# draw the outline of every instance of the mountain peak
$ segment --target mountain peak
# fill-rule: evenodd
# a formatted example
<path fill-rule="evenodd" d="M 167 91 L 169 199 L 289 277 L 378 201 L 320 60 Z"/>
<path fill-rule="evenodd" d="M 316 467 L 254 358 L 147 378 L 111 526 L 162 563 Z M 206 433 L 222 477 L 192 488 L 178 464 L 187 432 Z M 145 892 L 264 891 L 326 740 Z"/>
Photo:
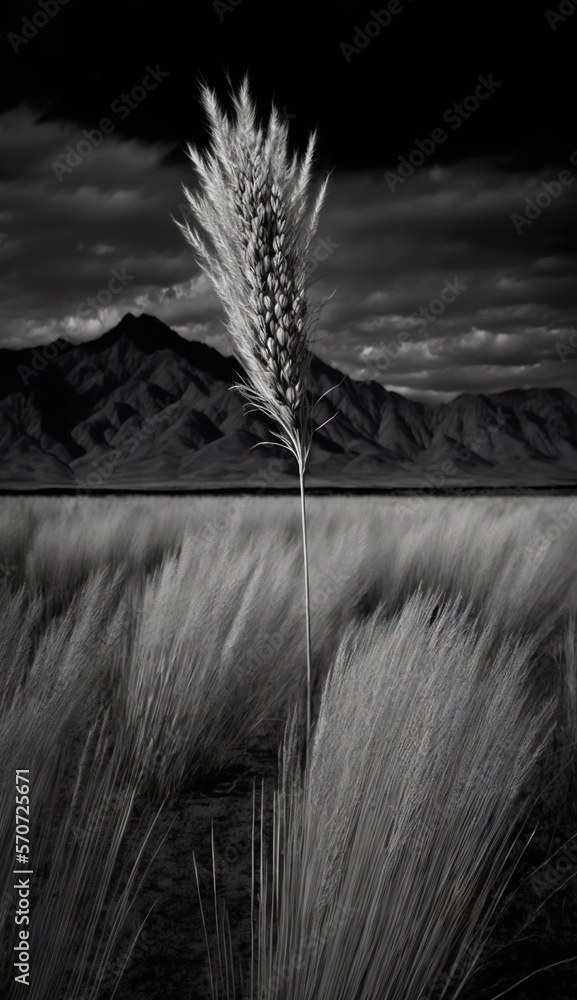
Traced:
<path fill-rule="evenodd" d="M 153 355 L 166 350 L 187 361 L 196 369 L 209 372 L 215 376 L 235 382 L 238 363 L 232 358 L 222 354 L 211 346 L 201 341 L 188 341 L 156 317 L 147 313 L 136 315 L 128 311 L 115 327 L 100 337 L 88 342 L 87 346 L 94 354 L 101 355 L 114 347 L 125 350 L 130 348 L 139 354 Z"/>

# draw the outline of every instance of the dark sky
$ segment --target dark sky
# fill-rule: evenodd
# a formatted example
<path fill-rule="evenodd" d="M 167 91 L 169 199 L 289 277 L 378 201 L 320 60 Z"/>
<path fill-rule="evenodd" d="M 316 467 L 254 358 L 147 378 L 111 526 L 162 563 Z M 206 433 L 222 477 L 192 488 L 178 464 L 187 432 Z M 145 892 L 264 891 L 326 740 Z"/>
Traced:
<path fill-rule="evenodd" d="M 312 295 L 327 300 L 320 318 L 318 353 L 352 375 L 377 378 L 396 390 L 432 400 L 466 390 L 487 391 L 515 386 L 563 385 L 577 392 L 577 315 L 575 300 L 577 193 L 577 130 L 574 107 L 577 12 L 570 3 L 438 3 L 410 0 L 388 3 L 275 4 L 241 0 L 181 4 L 96 0 L 3 2 L 0 41 L 0 345 L 38 344 L 62 335 L 83 340 L 111 328 L 126 311 L 151 312 L 181 332 L 226 350 L 218 304 L 171 218 L 182 201 L 181 184 L 194 182 L 185 142 L 204 143 L 205 132 L 197 98 L 199 80 L 206 80 L 226 100 L 228 71 L 235 85 L 246 71 L 263 115 L 273 99 L 288 119 L 295 144 L 302 147 L 311 128 L 318 131 L 317 168 L 332 173 L 318 232 L 318 261 Z M 98 145 L 84 136 L 104 120 L 109 131 Z M 527 200 L 537 198 L 539 207 L 526 219 Z M 77 164 L 66 155 L 84 141 Z"/>

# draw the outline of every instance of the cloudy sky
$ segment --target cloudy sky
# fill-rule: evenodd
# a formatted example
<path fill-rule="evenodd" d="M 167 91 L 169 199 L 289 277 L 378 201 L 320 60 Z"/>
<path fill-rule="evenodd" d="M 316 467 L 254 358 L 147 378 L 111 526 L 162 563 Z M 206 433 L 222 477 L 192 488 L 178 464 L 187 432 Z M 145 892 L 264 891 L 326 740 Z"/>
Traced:
<path fill-rule="evenodd" d="M 177 32 L 168 0 L 163 23 L 136 13 L 133 3 L 82 5 L 93 17 L 89 32 L 71 0 L 42 24 L 38 3 L 9 3 L 3 17 L 5 83 L 0 112 L 0 347 L 34 346 L 59 337 L 85 341 L 113 327 L 127 311 L 152 313 L 182 334 L 228 351 L 216 298 L 172 220 L 183 203 L 182 183 L 193 183 L 193 172 L 183 152 L 186 140 L 203 144 L 206 136 L 196 100 L 199 79 L 205 79 L 226 96 L 225 69 L 235 81 L 247 69 L 263 114 L 274 97 L 300 145 L 314 126 L 319 134 L 318 176 L 333 170 L 318 232 L 310 295 L 322 305 L 316 350 L 326 360 L 355 377 L 378 379 L 391 388 L 425 400 L 445 399 L 462 391 L 492 391 L 513 387 L 562 385 L 577 393 L 577 309 L 575 291 L 577 200 L 577 130 L 571 126 L 569 65 L 577 19 L 558 20 L 545 8 L 495 34 L 499 7 L 489 4 L 468 29 L 470 45 L 450 46 L 447 36 L 457 17 L 455 5 L 439 4 L 435 17 L 416 2 L 371 8 L 342 2 L 314 22 L 283 24 L 275 58 L 257 36 L 258 13 L 252 0 L 204 4 L 199 19 Z M 273 23 L 263 26 L 269 42 L 275 34 Z M 535 44 L 542 58 L 536 71 Z"/>

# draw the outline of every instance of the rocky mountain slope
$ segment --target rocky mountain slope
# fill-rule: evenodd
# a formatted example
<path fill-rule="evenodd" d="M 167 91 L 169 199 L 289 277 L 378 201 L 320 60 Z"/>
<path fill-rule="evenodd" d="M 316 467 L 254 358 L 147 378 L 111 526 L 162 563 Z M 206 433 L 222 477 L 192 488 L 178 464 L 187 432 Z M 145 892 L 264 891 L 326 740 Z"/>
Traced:
<path fill-rule="evenodd" d="M 294 461 L 278 447 L 252 447 L 271 436 L 260 416 L 244 413 L 242 397 L 230 390 L 239 366 L 203 343 L 185 341 L 155 317 L 126 315 L 118 326 L 94 342 L 72 345 L 60 341 L 47 347 L 17 351 L 0 350 L 0 488 L 70 487 L 84 490 L 113 488 L 188 489 L 227 487 L 279 488 L 295 485 Z M 464 394 L 443 405 L 422 404 L 387 390 L 377 382 L 355 382 L 316 358 L 312 370 L 312 391 L 315 397 L 332 388 L 315 412 L 319 424 L 336 412 L 334 419 L 315 436 L 309 467 L 309 483 L 314 486 L 373 487 L 545 486 L 577 483 L 577 398 L 562 389 L 517 390 L 490 395 Z"/>

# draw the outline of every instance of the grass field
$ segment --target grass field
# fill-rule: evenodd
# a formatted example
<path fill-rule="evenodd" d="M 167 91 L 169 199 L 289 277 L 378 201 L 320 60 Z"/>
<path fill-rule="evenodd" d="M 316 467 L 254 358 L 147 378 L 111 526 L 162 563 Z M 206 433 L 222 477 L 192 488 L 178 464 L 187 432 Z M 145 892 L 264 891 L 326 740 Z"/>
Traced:
<path fill-rule="evenodd" d="M 304 776 L 298 734 L 304 706 L 305 650 L 298 499 L 241 495 L 224 497 L 0 498 L 0 731 L 2 852 L 0 994 L 10 998 L 26 987 L 13 985 L 17 895 L 14 887 L 15 769 L 29 769 L 31 830 L 30 960 L 30 1000 L 105 1000 L 113 994 L 120 1000 L 210 996 L 210 965 L 214 996 L 250 1000 L 420 1000 L 425 997 L 494 997 L 541 967 L 555 965 L 507 992 L 508 997 L 574 996 L 577 963 L 577 859 L 577 525 L 572 498 L 309 497 L 315 731 Z"/>

